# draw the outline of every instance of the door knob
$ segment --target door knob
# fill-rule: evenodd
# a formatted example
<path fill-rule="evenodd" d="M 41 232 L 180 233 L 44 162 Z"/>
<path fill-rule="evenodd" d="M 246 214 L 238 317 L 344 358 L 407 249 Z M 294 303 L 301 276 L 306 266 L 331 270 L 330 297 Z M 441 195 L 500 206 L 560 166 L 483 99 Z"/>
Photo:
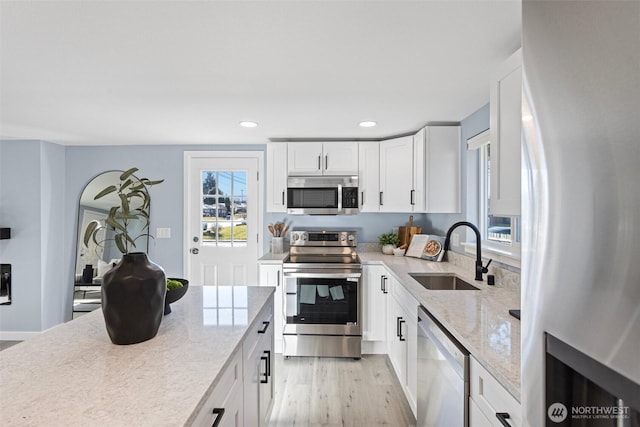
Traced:
<path fill-rule="evenodd" d="M 190 251 L 191 253 L 195 255 L 199 253 L 199 249 L 197 248 L 192 248 Z"/>

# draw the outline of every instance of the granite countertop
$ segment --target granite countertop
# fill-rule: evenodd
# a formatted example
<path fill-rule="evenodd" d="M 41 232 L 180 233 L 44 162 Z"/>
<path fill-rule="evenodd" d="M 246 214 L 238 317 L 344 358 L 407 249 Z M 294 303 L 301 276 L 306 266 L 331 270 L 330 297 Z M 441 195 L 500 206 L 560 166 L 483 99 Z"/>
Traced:
<path fill-rule="evenodd" d="M 521 374 L 520 321 L 509 315 L 508 310 L 520 308 L 520 295 L 518 291 L 497 285 L 489 286 L 484 282 L 474 281 L 474 271 L 467 271 L 448 262 L 432 262 L 415 258 L 386 255 L 379 252 L 358 252 L 363 263 L 383 263 L 399 281 L 478 361 L 486 369 L 505 387 L 510 394 L 520 401 L 520 390 Z M 459 291 L 427 290 L 408 274 L 417 272 L 441 274 L 452 273 L 478 287 L 481 291 Z"/>
<path fill-rule="evenodd" d="M 138 425 L 171 426 L 183 425 L 193 418 L 204 403 L 204 398 L 212 390 L 236 349 L 240 348 L 245 335 L 258 314 L 275 290 L 271 287 L 191 286 L 186 295 L 172 306 L 172 313 L 164 317 L 156 337 L 146 342 L 125 346 L 112 345 L 105 328 L 102 312 L 98 310 L 56 327 L 40 335 L 0 352 L 0 426 L 64 425 L 69 426 L 123 426 Z"/>

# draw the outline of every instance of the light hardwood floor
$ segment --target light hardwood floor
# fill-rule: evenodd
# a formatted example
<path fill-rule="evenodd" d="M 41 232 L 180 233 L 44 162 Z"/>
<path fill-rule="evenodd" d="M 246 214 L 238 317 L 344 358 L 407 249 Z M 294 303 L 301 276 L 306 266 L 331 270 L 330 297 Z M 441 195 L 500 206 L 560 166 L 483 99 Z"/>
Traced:
<path fill-rule="evenodd" d="M 300 426 L 317 427 L 350 426 L 357 427 L 386 425 L 396 427 L 415 426 L 416 422 L 398 381 L 392 372 L 385 355 L 364 355 L 361 360 L 341 358 L 292 357 L 286 360 L 278 353 L 275 360 L 276 380 L 274 405 L 271 417 L 270 427 Z"/>

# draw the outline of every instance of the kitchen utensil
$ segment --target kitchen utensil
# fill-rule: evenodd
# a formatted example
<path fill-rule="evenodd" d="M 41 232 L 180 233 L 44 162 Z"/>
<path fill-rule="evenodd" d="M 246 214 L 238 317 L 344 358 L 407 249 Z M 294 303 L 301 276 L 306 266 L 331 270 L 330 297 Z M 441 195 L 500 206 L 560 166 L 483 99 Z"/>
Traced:
<path fill-rule="evenodd" d="M 275 230 L 273 226 L 274 225 L 269 224 L 268 227 L 268 229 L 272 235 L 273 236 L 275 236 Z"/>

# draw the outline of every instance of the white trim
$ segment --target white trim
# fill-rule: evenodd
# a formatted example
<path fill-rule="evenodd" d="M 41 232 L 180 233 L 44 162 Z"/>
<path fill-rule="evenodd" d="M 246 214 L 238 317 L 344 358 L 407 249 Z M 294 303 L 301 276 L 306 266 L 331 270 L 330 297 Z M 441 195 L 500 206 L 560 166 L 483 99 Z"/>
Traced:
<path fill-rule="evenodd" d="M 227 157 L 254 158 L 258 158 L 258 207 L 257 230 L 263 230 L 265 203 L 263 191 L 264 185 L 264 151 L 231 151 L 222 150 L 218 151 L 185 151 L 183 165 L 183 207 L 184 205 L 183 218 L 183 277 L 187 276 L 187 268 L 189 260 L 189 248 L 190 244 L 188 237 L 190 234 L 188 218 L 190 218 L 189 203 L 189 181 L 191 160 L 198 158 L 223 158 Z M 258 231 L 258 258 L 263 257 L 263 237 L 264 233 Z"/>
<path fill-rule="evenodd" d="M 481 244 L 482 253 L 485 258 L 490 258 L 497 262 L 521 269 L 521 255 L 520 244 L 509 245 L 486 241 L 482 241 Z M 475 256 L 476 252 L 476 242 L 463 242 L 461 244 L 465 252 Z"/>
<path fill-rule="evenodd" d="M 488 129 L 468 139 L 467 140 L 467 150 L 471 150 L 480 149 L 481 147 L 490 143 L 490 130 Z"/>

